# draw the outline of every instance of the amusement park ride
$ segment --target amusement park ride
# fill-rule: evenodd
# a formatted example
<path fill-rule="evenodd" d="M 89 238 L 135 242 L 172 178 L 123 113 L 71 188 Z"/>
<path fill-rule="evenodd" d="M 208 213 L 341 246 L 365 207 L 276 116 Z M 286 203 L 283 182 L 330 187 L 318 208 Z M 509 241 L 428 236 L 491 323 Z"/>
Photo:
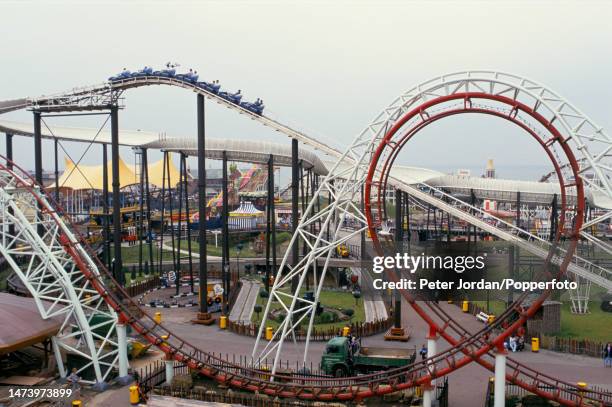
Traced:
<path fill-rule="evenodd" d="M 0 102 L 0 113 L 26 109 L 33 111 L 36 173 L 33 180 L 8 157 L 0 165 L 0 251 L 35 299 L 42 317 L 63 316 L 64 327 L 52 342 L 61 375 L 66 376 L 61 352 L 77 353 L 86 361 L 81 368 L 95 370 L 94 384 L 102 388 L 117 368 L 120 379 L 128 377 L 128 364 L 125 345 L 127 324 L 167 355 L 167 360 L 176 360 L 210 378 L 233 387 L 269 395 L 310 400 L 358 400 L 421 385 L 425 388 L 424 400 L 431 399 L 431 383 L 473 362 L 496 373 L 496 392 L 502 392 L 505 380 L 543 397 L 570 406 L 586 405 L 588 399 L 603 403 L 611 393 L 590 391 L 541 373 L 509 357 L 502 351 L 504 340 L 535 313 L 550 293 L 546 291 L 514 320 L 507 323 L 526 297 L 521 294 L 507 310 L 475 334 L 467 331 L 435 302 L 420 300 L 403 291 L 401 295 L 430 328 L 427 359 L 379 372 L 347 377 L 294 377 L 277 371 L 286 340 L 291 341 L 296 330 L 305 325 L 307 337 L 303 347 L 303 361 L 307 361 L 314 318 L 325 275 L 337 248 L 356 238 L 361 240 L 364 258 L 366 234 L 371 237 L 374 255 L 383 254 L 385 245 L 393 240 L 390 234 L 381 235 L 380 228 L 386 220 L 385 191 L 391 186 L 543 259 L 550 278 L 569 275 L 588 285 L 594 283 L 612 292 L 612 272 L 574 254 L 579 240 L 586 240 L 612 255 L 612 245 L 588 232 L 591 226 L 612 218 L 612 189 L 610 155 L 612 140 L 605 131 L 562 97 L 536 82 L 514 75 L 490 71 L 466 71 L 435 77 L 403 93 L 370 122 L 344 153 L 264 115 L 263 101 L 241 102 L 241 95 L 222 92 L 217 82 L 199 82 L 197 73 L 180 75 L 171 67 L 158 71 L 148 68 L 133 74 L 125 71 L 102 84 L 38 98 Z M 292 150 L 296 155 L 299 141 L 335 158 L 336 162 L 322 182 L 299 220 L 293 219 L 293 236 L 272 285 L 263 320 L 268 319 L 272 300 L 286 305 L 285 316 L 272 339 L 263 343 L 265 322 L 261 326 L 252 354 L 252 363 L 243 366 L 192 346 L 141 310 L 77 234 L 60 207 L 41 189 L 41 114 L 102 111 L 110 113 L 113 163 L 118 162 L 119 129 L 118 118 L 123 93 L 133 88 L 154 85 L 176 86 L 197 93 L 199 194 L 205 196 L 204 154 L 205 150 L 204 105 L 205 97 L 292 138 Z M 425 183 L 409 182 L 391 170 L 399 153 L 413 136 L 430 124 L 455 114 L 486 114 L 513 123 L 536 140 L 556 170 L 553 177 L 560 185 L 558 211 L 559 227 L 548 241 L 499 218 L 495 224 L 483 221 L 482 210 Z M 585 203 L 587 199 L 606 209 L 605 214 L 585 221 Z M 275 360 L 269 375 L 261 376 L 257 362 L 271 355 Z M 307 278 L 316 285 L 314 300 L 299 295 Z M 115 230 L 119 230 L 119 200 L 113 195 L 113 219 Z M 436 352 L 436 341 L 441 337 L 453 346 L 449 350 Z M 203 285 L 207 282 L 206 260 L 200 262 L 199 279 Z M 356 220 L 357 227 L 348 232 L 341 227 L 348 216 Z M 205 302 L 201 303 L 199 319 L 211 319 Z M 205 219 L 205 199 L 199 199 L 199 219 Z M 329 197 L 330 204 L 322 208 L 317 205 L 321 196 Z M 119 186 L 118 169 L 113 166 L 113 186 Z M 199 244 L 200 259 L 206 259 L 206 244 Z M 385 270 L 389 280 L 397 280 L 396 270 Z M 115 239 L 115 252 L 120 252 L 120 239 Z M 205 240 L 204 228 L 200 228 L 200 242 Z M 569 196 L 576 196 L 575 204 L 569 205 Z M 297 192 L 291 205 L 297 208 Z M 308 250 L 300 256 L 304 244 Z M 293 180 L 298 168 L 293 166 Z"/>

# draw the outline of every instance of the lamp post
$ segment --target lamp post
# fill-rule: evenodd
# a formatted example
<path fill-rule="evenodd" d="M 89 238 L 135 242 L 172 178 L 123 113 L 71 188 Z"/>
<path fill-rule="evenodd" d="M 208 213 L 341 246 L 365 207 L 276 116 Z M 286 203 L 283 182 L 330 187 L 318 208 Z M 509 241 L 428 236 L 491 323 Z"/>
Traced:
<path fill-rule="evenodd" d="M 243 244 L 242 243 L 238 243 L 236 246 L 237 267 L 237 276 L 238 280 L 240 278 L 239 271 L 239 267 L 240 253 L 243 248 Z"/>
<path fill-rule="evenodd" d="M 230 280 L 230 267 L 229 262 L 223 266 L 224 272 L 224 276 L 223 274 L 224 279 L 223 284 L 225 285 L 223 294 L 224 312 L 226 316 L 229 311 L 229 306 L 228 302 L 229 298 Z"/>

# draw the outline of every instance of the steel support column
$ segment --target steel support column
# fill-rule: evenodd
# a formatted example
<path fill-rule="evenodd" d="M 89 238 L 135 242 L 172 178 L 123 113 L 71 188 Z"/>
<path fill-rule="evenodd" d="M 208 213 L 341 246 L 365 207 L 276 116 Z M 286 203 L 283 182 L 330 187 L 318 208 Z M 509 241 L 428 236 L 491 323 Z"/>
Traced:
<path fill-rule="evenodd" d="M 114 265 L 116 274 L 118 281 L 121 286 L 125 286 L 125 277 L 123 273 L 123 269 L 121 249 L 121 216 L 120 193 L 119 144 L 118 106 L 111 106 L 111 145 L 112 167 L 112 188 L 113 192 L 112 196 L 113 210 L 113 229 Z"/>
<path fill-rule="evenodd" d="M 291 147 L 292 154 L 291 158 L 292 176 L 291 180 L 292 202 L 292 211 L 291 215 L 292 229 L 292 234 L 295 234 L 297 230 L 299 205 L 299 172 L 300 168 L 299 163 L 298 139 L 293 138 L 291 142 Z M 299 244 L 294 244 L 292 247 L 292 265 L 293 267 L 297 265 L 299 261 Z M 295 275 L 292 280 L 292 292 L 294 292 L 297 286 L 299 280 L 299 276 Z M 275 221 L 274 223 L 274 230 L 276 228 Z"/>
<path fill-rule="evenodd" d="M 402 201 L 402 192 L 400 189 L 396 189 L 395 194 L 396 201 L 395 224 L 395 231 L 396 253 L 403 253 L 403 230 Z M 399 290 L 394 290 L 394 295 L 395 299 L 394 306 L 394 328 L 401 328 L 401 295 Z M 398 274 L 401 272 L 398 269 Z"/>
<path fill-rule="evenodd" d="M 198 235 L 199 249 L 199 311 L 198 320 L 211 320 L 211 316 L 208 312 L 207 295 L 207 256 L 206 233 L 206 172 L 205 167 L 206 163 L 205 156 L 205 100 L 203 95 L 197 94 L 197 143 L 198 151 L 197 155 L 198 159 L 198 197 L 199 231 Z"/>
<path fill-rule="evenodd" d="M 34 111 L 34 148 L 35 170 L 35 178 L 36 182 L 42 185 L 42 146 L 41 123 L 41 112 Z"/>
<path fill-rule="evenodd" d="M 187 238 L 188 259 L 189 267 L 190 289 L 191 293 L 195 292 L 194 283 L 193 266 L 192 247 L 191 224 L 189 204 L 188 182 L 187 159 L 187 155 L 181 152 L 181 171 L 183 178 L 183 184 L 186 222 Z"/>
<path fill-rule="evenodd" d="M 558 229 L 558 205 L 557 194 L 555 194 L 551 205 L 551 211 L 550 224 L 549 239 L 552 243 L 553 242 L 555 241 L 555 237 Z"/>
<path fill-rule="evenodd" d="M 505 401 L 506 367 L 507 352 L 501 345 L 497 350 L 495 357 L 495 370 L 494 393 L 494 407 L 504 407 L 506 400 Z"/>
<path fill-rule="evenodd" d="M 148 161 L 148 154 L 147 149 L 143 149 L 142 156 L 143 168 L 145 172 L 144 181 L 146 201 L 147 234 L 147 238 L 149 250 L 149 264 L 151 273 L 154 273 L 153 243 L 152 235 L 151 218 L 151 211 L 150 188 L 149 182 Z"/>
<path fill-rule="evenodd" d="M 107 144 L 103 144 L 103 183 L 102 206 L 103 214 L 102 218 L 103 224 L 104 248 L 104 261 L 108 268 L 112 271 L 110 244 L 110 233 L 109 210 L 109 206 L 108 169 L 108 159 Z"/>
<path fill-rule="evenodd" d="M 127 328 L 126 324 L 122 323 L 118 323 L 116 326 L 117 337 L 118 357 L 119 375 L 118 380 L 120 383 L 125 385 L 130 383 L 133 379 L 128 373 L 128 369 L 129 365 L 127 351 L 128 347 L 127 336 Z"/>
<path fill-rule="evenodd" d="M 59 203 L 60 196 L 59 195 L 59 182 L 58 151 L 58 139 L 54 137 L 54 166 L 55 188 L 55 200 Z"/>
<path fill-rule="evenodd" d="M 12 163 L 13 159 L 13 135 L 9 133 L 6 133 L 6 149 L 7 167 L 10 169 L 14 168 L 13 167 Z"/>
<path fill-rule="evenodd" d="M 43 173 L 42 166 L 42 146 L 41 123 L 41 113 L 34 110 L 34 148 L 35 170 L 35 179 L 38 184 L 42 186 L 43 182 L 42 173 Z M 37 228 L 38 234 L 42 236 L 44 232 L 43 228 L 40 224 Z"/>
<path fill-rule="evenodd" d="M 273 186 L 272 182 L 273 178 L 273 157 L 271 154 L 268 160 L 267 171 L 268 169 L 267 191 L 266 214 L 266 249 L 265 247 L 266 255 L 266 275 L 265 288 L 269 293 L 270 285 L 270 278 L 271 274 L 270 269 L 271 236 L 272 230 L 272 211 L 274 196 Z"/>
<path fill-rule="evenodd" d="M 223 302 L 226 313 L 229 309 L 230 274 L 229 238 L 229 199 L 228 176 L 228 167 L 227 152 L 223 150 L 222 157 L 222 236 L 222 282 L 224 290 L 223 297 Z"/>
<path fill-rule="evenodd" d="M 6 150 L 7 166 L 9 169 L 13 169 L 13 135 L 9 133 L 6 133 Z M 11 222 L 9 226 L 9 234 L 14 237 L 15 234 L 15 225 Z M 9 207 L 9 214 L 14 214 L 13 209 Z"/>

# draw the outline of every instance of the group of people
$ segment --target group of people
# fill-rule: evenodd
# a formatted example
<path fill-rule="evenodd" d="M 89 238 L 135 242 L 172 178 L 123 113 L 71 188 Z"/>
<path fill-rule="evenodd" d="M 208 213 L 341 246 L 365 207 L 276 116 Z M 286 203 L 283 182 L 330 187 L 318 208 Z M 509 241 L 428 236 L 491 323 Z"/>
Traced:
<path fill-rule="evenodd" d="M 525 339 L 524 335 L 517 335 L 513 332 L 510 337 L 507 338 L 504 342 L 504 348 L 513 352 L 521 351 L 524 350 L 525 346 Z"/>

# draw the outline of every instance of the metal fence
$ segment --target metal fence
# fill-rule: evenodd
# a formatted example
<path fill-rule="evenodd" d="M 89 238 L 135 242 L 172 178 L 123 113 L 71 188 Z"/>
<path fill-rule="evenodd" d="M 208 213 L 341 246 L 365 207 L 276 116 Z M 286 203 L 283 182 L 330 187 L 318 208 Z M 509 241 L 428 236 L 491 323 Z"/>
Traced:
<path fill-rule="evenodd" d="M 533 395 L 534 394 L 513 383 L 506 383 L 505 389 L 506 395 L 506 399 L 510 398 L 514 398 L 519 400 L 529 395 Z M 583 391 L 582 394 L 584 399 L 598 400 L 602 397 L 596 392 L 606 392 L 610 390 L 595 386 L 590 386 L 588 390 Z M 489 379 L 487 386 L 484 407 L 494 407 L 494 381 Z M 557 390 L 553 386 L 547 385 L 539 385 L 538 389 L 550 392 Z M 603 402 L 605 406 L 612 406 L 612 395 L 604 396 Z M 576 399 L 574 401 L 580 401 Z M 598 403 L 593 405 L 599 405 Z"/>
<path fill-rule="evenodd" d="M 137 379 L 141 398 L 146 400 L 151 394 L 211 402 L 235 404 L 256 407 L 269 407 L 271 402 L 268 397 L 255 394 L 251 394 L 220 389 L 208 389 L 202 386 L 195 386 L 190 389 L 178 386 L 161 386 L 167 381 L 164 361 L 157 361 L 137 371 Z M 449 394 L 448 377 L 437 381 L 435 395 L 439 407 L 449 407 Z M 318 370 L 314 368 L 311 362 L 309 373 L 299 373 L 304 369 L 298 369 L 298 363 L 295 364 L 295 370 L 291 370 L 293 363 L 283 362 L 279 368 L 279 372 L 285 370 L 284 375 L 291 371 L 291 376 L 298 377 L 323 377 Z M 312 402 L 300 400 L 280 399 L 276 398 L 273 403 L 274 407 L 319 406 L 321 402 Z M 174 370 L 175 375 L 191 373 L 189 368 L 185 365 L 175 363 Z M 234 358 L 233 363 L 246 364 L 249 359 L 245 357 Z M 264 378 L 270 374 L 267 370 L 261 369 L 261 377 Z M 267 361 L 260 361 L 260 366 L 267 366 Z M 225 359 L 229 360 L 226 354 Z"/>
<path fill-rule="evenodd" d="M 594 341 L 583 339 L 576 339 L 552 336 L 541 335 L 540 340 L 540 347 L 554 351 L 595 357 L 602 358 L 603 356 L 603 351 L 605 344 L 601 342 Z"/>

